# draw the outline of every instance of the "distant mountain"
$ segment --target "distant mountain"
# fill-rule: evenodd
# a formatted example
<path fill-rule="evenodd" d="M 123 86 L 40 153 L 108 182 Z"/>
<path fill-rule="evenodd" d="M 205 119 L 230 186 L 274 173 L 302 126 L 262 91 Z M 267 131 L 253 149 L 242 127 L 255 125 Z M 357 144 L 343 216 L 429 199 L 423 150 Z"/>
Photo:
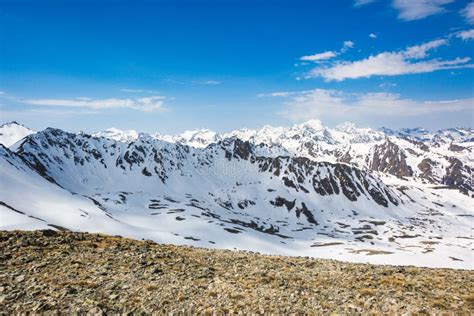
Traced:
<path fill-rule="evenodd" d="M 378 131 L 368 128 L 361 128 L 351 123 L 344 123 L 332 129 L 325 126 L 318 120 L 312 120 L 289 128 L 266 126 L 258 130 L 243 129 L 221 134 L 208 130 L 189 131 L 180 135 L 172 136 L 154 135 L 155 138 L 169 142 L 182 144 L 197 148 L 203 148 L 227 139 L 239 139 L 253 144 L 259 155 L 268 157 L 289 156 L 305 157 L 315 161 L 326 161 L 336 163 L 348 163 L 361 168 L 390 174 L 400 177 L 413 177 L 429 181 L 434 184 L 447 185 L 469 195 L 474 193 L 471 177 L 472 165 L 472 156 L 474 148 L 474 130 L 469 128 L 454 128 L 442 130 L 433 133 L 421 128 L 407 128 L 399 130 L 392 130 L 383 128 Z"/>
<path fill-rule="evenodd" d="M 107 130 L 93 134 L 92 135 L 96 137 L 102 137 L 111 139 L 115 140 L 119 142 L 124 142 L 129 143 L 137 140 L 138 139 L 147 139 L 151 137 L 151 136 L 145 133 L 140 133 L 134 130 L 128 130 L 124 131 L 114 128 L 109 128 Z"/>
<path fill-rule="evenodd" d="M 161 242 L 217 248 L 234 248 L 280 254 L 313 256 L 365 262 L 472 268 L 470 241 L 474 222 L 473 191 L 470 175 L 472 169 L 473 129 L 453 129 L 435 132 L 425 140 L 413 136 L 361 128 L 349 123 L 342 124 L 331 130 L 318 121 L 311 121 L 288 128 L 266 126 L 258 130 L 239 130 L 221 135 L 205 129 L 174 136 L 155 135 L 112 129 L 92 135 L 51 128 L 27 136 L 14 147 L 0 147 L 0 209 L 2 229 L 35 229 L 48 227 L 122 235 L 137 238 L 148 238 Z"/>
<path fill-rule="evenodd" d="M 0 125 L 0 143 L 7 147 L 11 146 L 20 140 L 29 135 L 34 133 L 34 131 L 14 121 Z"/>
<path fill-rule="evenodd" d="M 417 128 L 405 128 L 398 130 L 394 130 L 386 128 L 382 128 L 379 130 L 388 136 L 396 136 L 402 138 L 408 138 L 419 141 L 434 143 L 446 143 L 457 142 L 459 143 L 474 142 L 473 133 L 473 128 L 451 128 L 439 130 L 436 132 L 431 132 L 425 129 L 419 127 Z"/>
<path fill-rule="evenodd" d="M 163 140 L 169 142 L 186 144 L 186 145 L 198 148 L 203 148 L 222 139 L 218 134 L 210 130 L 206 129 L 199 129 L 201 130 L 187 131 L 179 135 L 173 136 L 156 134 L 153 136 L 157 139 Z"/>

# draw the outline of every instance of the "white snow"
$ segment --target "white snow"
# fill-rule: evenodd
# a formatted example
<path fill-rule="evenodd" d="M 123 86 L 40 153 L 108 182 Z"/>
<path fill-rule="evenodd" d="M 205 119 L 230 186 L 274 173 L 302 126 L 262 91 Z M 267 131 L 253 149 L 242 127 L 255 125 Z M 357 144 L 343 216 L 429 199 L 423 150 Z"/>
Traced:
<path fill-rule="evenodd" d="M 68 134 L 55 130 L 47 130 L 32 136 L 32 144 L 26 143 L 14 147 L 19 153 L 0 147 L 0 202 L 0 229 L 44 229 L 58 226 L 77 231 L 99 232 L 130 237 L 151 239 L 159 242 L 225 249 L 242 249 L 274 254 L 328 258 L 358 262 L 474 269 L 472 250 L 474 215 L 473 198 L 456 190 L 443 188 L 418 177 L 402 179 L 387 174 L 375 172 L 364 173 L 368 186 L 361 185 L 362 195 L 352 202 L 342 194 L 320 195 L 313 189 L 313 185 L 334 174 L 333 165 L 318 164 L 312 169 L 290 163 L 290 158 L 279 158 L 280 176 L 272 170 L 262 170 L 263 159 L 258 162 L 226 156 L 226 151 L 233 150 L 232 138 L 239 137 L 255 145 L 255 155 L 264 157 L 289 156 L 303 156 L 315 161 L 336 161 L 339 154 L 347 152 L 355 159 L 351 163 L 367 169 L 367 159 L 372 147 L 385 141 L 386 134 L 347 123 L 331 130 L 317 120 L 287 128 L 264 127 L 260 130 L 241 130 L 222 135 L 206 130 L 188 132 L 177 137 L 151 136 L 132 131 L 121 132 L 115 129 L 96 134 L 94 139 L 79 133 L 73 141 Z M 426 152 L 413 143 L 394 135 L 389 138 L 406 151 L 408 165 L 415 166 L 424 158 L 435 159 L 440 165 L 435 172 L 441 178 L 447 165 L 446 155 L 451 155 L 472 166 L 471 150 L 455 152 L 449 150 L 450 142 L 438 143 Z M 398 204 L 389 203 L 388 207 L 377 204 L 367 192 L 372 189 L 379 189 L 394 196 Z M 31 162 L 30 154 L 39 157 L 55 184 L 41 176 L 23 161 L 19 155 Z M 286 186 L 281 177 L 288 177 L 297 184 L 296 173 L 305 175 L 300 185 L 309 192 Z M 270 204 L 279 197 L 296 204 L 290 210 Z M 297 215 L 297 208 L 302 208 L 303 202 L 319 224 L 312 224 L 304 214 Z M 459 140 L 467 148 L 473 148 L 468 135 Z M 341 243 L 333 246 L 314 246 L 330 242 Z M 354 173 L 349 173 L 351 180 L 359 183 Z M 387 252 L 369 255 L 367 250 Z M 313 147 L 303 147 L 304 143 L 311 143 Z M 344 185 L 336 178 L 338 186 Z"/>
<path fill-rule="evenodd" d="M 11 122 L 1 125 L 0 126 L 0 144 L 4 145 L 5 147 L 9 147 L 22 139 L 27 136 L 34 133 L 34 131 L 16 122 Z"/>

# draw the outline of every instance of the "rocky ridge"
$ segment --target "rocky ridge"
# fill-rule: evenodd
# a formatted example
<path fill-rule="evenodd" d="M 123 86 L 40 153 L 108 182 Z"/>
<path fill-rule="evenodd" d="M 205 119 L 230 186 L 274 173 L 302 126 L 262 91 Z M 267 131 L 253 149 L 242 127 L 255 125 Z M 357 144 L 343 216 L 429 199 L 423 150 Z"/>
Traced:
<path fill-rule="evenodd" d="M 341 162 L 355 165 L 360 168 L 391 174 L 401 178 L 406 177 L 419 178 L 434 184 L 445 185 L 451 188 L 458 189 L 463 193 L 472 196 L 474 192 L 474 188 L 470 174 L 473 167 L 472 155 L 474 150 L 474 130 L 470 128 L 454 128 L 444 129 L 432 132 L 422 128 L 406 128 L 398 130 L 383 128 L 377 130 L 359 127 L 352 123 L 343 123 L 331 129 L 318 120 L 312 120 L 307 122 L 289 127 L 279 127 L 265 126 L 260 129 L 243 129 L 220 134 L 207 130 L 186 131 L 182 134 L 173 136 L 156 134 L 151 137 L 173 143 L 178 143 L 198 148 L 203 148 L 227 139 L 238 139 L 249 142 L 257 148 L 262 148 L 260 155 L 275 157 L 289 155 L 308 158 L 317 161 Z M 455 172 L 450 168 L 453 159 L 457 159 L 455 166 Z M 107 133 L 101 132 L 93 135 L 107 137 Z M 123 139 L 123 136 L 114 136 L 116 140 Z M 429 164 L 424 163 L 428 159 L 434 162 Z M 426 178 L 427 168 L 430 176 Z M 457 181 L 452 181 L 454 176 Z"/>

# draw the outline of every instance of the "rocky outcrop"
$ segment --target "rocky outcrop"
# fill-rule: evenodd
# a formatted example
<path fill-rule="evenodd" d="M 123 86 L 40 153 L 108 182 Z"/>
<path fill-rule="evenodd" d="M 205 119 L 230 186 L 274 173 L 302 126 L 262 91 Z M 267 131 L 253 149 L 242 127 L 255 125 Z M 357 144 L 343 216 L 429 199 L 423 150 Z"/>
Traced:
<path fill-rule="evenodd" d="M 450 164 L 446 169 L 446 176 L 442 180 L 443 184 L 445 184 L 450 187 L 459 189 L 462 192 L 466 194 L 473 191 L 472 174 L 473 170 L 468 166 L 464 165 L 460 160 L 453 157 L 449 157 L 448 160 Z"/>
<path fill-rule="evenodd" d="M 406 155 L 400 147 L 388 139 L 382 144 L 374 147 L 370 165 L 368 166 L 372 170 L 387 173 L 394 175 L 401 178 L 404 177 L 409 177 L 413 175 L 413 171 L 410 166 L 407 165 L 406 159 Z"/>
<path fill-rule="evenodd" d="M 420 177 L 426 179 L 431 182 L 436 182 L 438 179 L 434 176 L 433 169 L 438 165 L 437 162 L 432 160 L 433 159 L 425 158 L 418 164 L 418 168 L 421 172 Z"/>
<path fill-rule="evenodd" d="M 322 195 L 330 195 L 334 194 L 339 195 L 341 192 L 348 200 L 355 201 L 361 196 L 369 197 L 378 204 L 387 207 L 389 203 L 398 205 L 396 195 L 392 193 L 381 183 L 367 174 L 351 166 L 343 164 L 336 164 L 332 165 L 327 163 L 323 165 L 321 162 L 320 168 L 315 174 L 313 178 L 313 187 L 316 192 Z M 332 167 L 335 172 L 327 172 L 329 171 L 328 167 Z"/>
<path fill-rule="evenodd" d="M 451 143 L 448 149 L 451 151 L 456 152 L 462 152 L 460 151 L 466 150 L 466 148 L 462 146 L 457 145 L 453 143 Z"/>

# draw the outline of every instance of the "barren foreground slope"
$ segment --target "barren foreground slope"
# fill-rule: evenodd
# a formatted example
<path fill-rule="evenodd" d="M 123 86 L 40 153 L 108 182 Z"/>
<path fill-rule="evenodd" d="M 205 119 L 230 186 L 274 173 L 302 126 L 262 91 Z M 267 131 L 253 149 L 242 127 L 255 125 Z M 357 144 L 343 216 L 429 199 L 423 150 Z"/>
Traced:
<path fill-rule="evenodd" d="M 23 311 L 41 312 L 45 311 L 111 313 L 130 311 L 180 311 L 257 312 L 261 313 L 276 312 L 413 312 L 417 313 L 447 311 L 457 313 L 474 313 L 473 271 L 408 267 L 365 265 L 327 260 L 261 255 L 253 253 L 218 250 L 210 250 L 180 246 L 163 245 L 148 241 L 139 241 L 117 237 L 83 233 L 59 232 L 48 230 L 31 232 L 0 232 L 0 311 L 6 314 Z"/>

